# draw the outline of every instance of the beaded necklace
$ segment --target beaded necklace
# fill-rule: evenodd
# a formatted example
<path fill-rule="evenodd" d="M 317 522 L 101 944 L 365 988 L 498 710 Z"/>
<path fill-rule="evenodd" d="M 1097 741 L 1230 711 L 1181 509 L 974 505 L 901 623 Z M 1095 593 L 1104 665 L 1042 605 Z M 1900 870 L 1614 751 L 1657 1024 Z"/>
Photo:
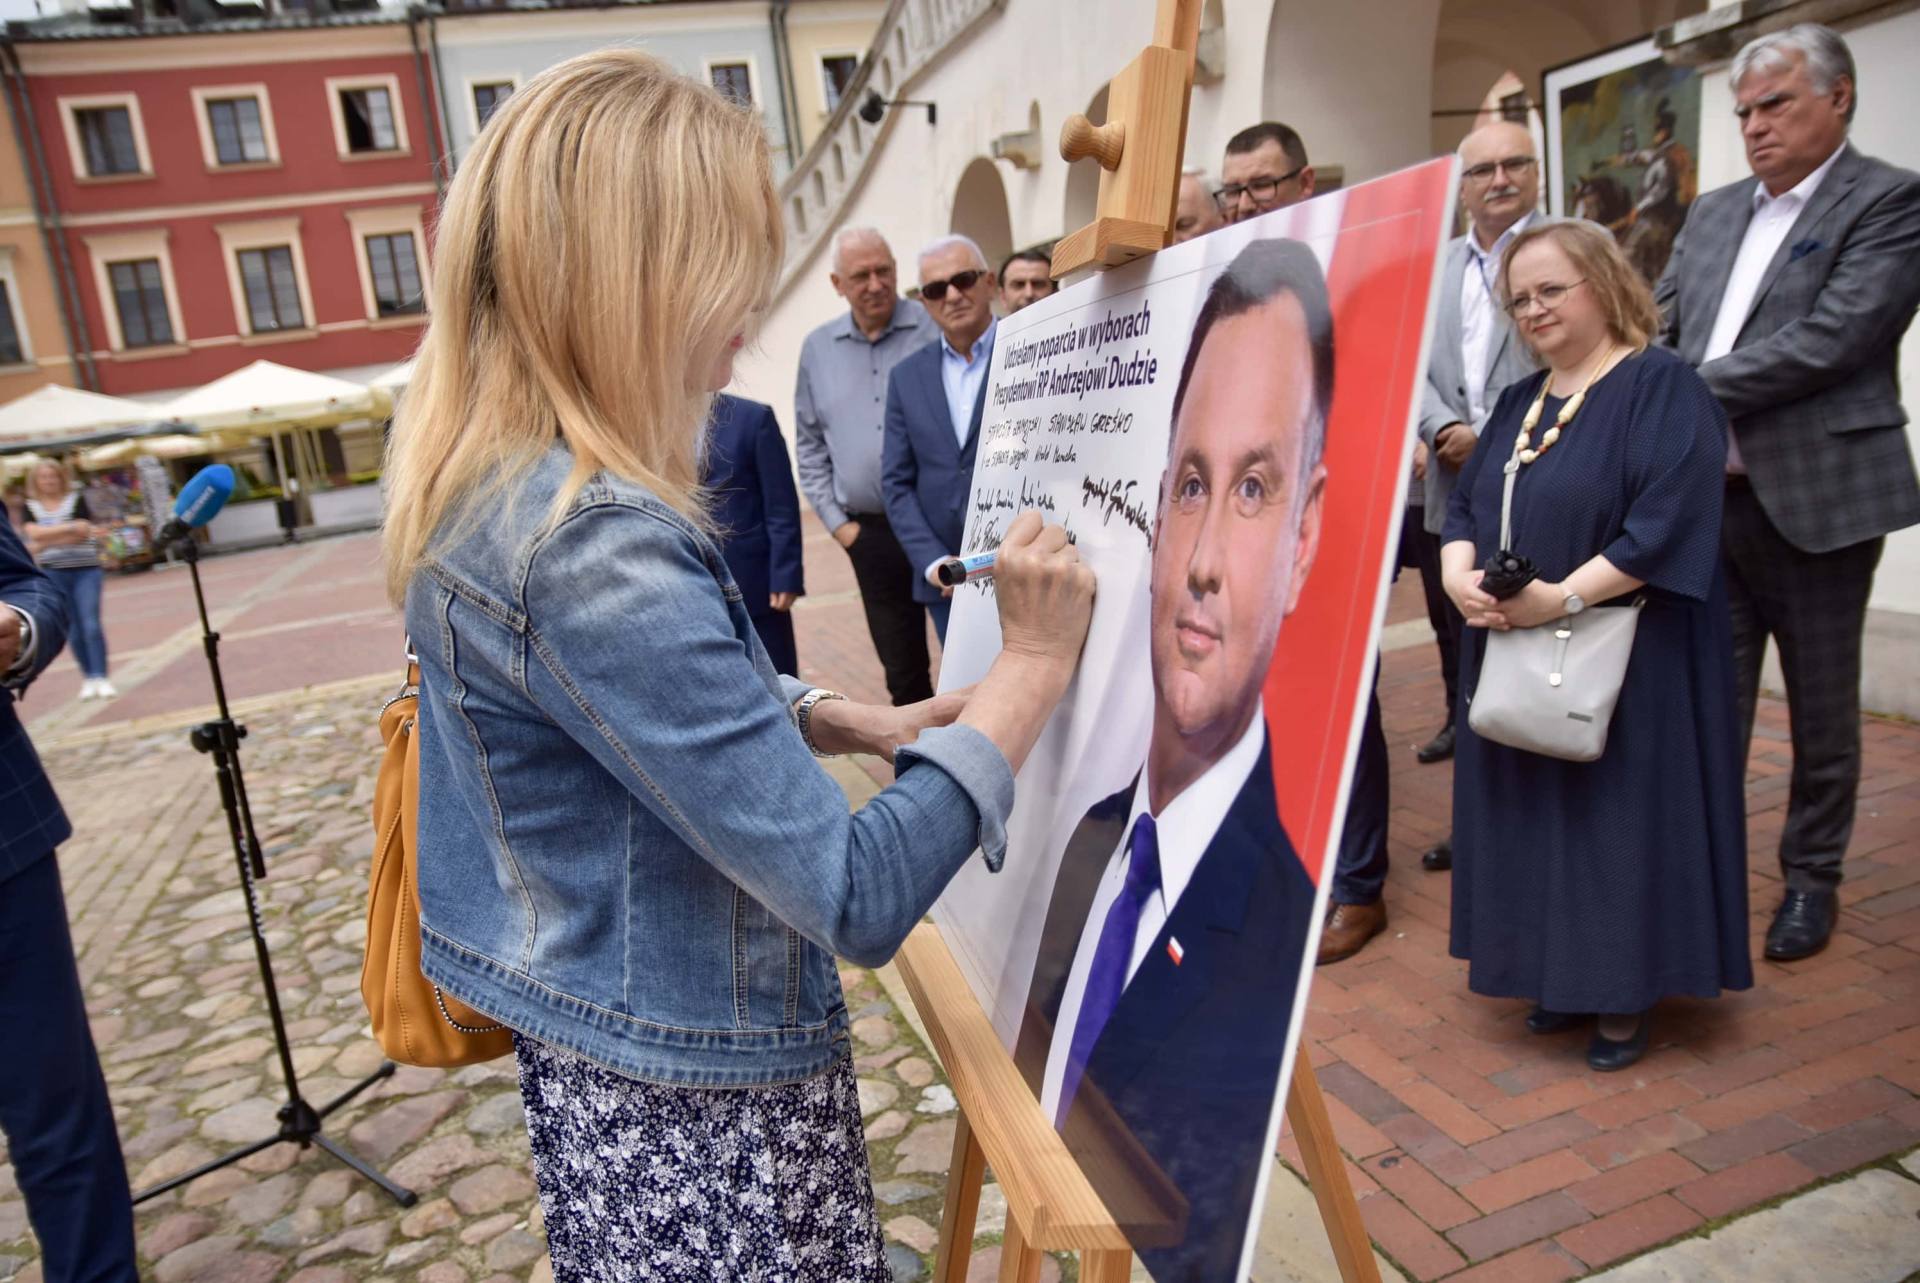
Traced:
<path fill-rule="evenodd" d="M 1606 355 L 1579 391 L 1569 397 L 1557 413 L 1554 424 L 1544 433 L 1537 448 L 1532 445 L 1531 437 L 1541 418 L 1545 401 L 1554 378 L 1549 374 L 1524 417 L 1520 431 L 1516 437 L 1513 455 L 1520 465 L 1531 464 L 1555 444 L 1583 404 L 1588 391 L 1605 370 L 1610 368 L 1614 354 L 1622 349 L 1610 347 Z"/>

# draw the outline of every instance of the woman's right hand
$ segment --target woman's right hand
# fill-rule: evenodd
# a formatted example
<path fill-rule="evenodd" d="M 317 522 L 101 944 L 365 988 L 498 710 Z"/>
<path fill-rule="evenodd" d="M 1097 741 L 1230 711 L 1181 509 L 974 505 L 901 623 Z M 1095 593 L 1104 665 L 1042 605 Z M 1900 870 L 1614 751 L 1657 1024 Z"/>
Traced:
<path fill-rule="evenodd" d="M 1068 674 L 1076 667 L 1089 625 L 1096 580 L 1061 525 L 1044 523 L 1038 512 L 1030 510 L 1017 516 L 997 549 L 993 575 L 1004 651 L 1059 666 Z"/>
<path fill-rule="evenodd" d="M 1498 601 L 1479 587 L 1485 570 L 1477 569 L 1444 574 L 1442 580 L 1443 589 L 1471 627 L 1489 627 L 1488 614 L 1497 613 Z"/>

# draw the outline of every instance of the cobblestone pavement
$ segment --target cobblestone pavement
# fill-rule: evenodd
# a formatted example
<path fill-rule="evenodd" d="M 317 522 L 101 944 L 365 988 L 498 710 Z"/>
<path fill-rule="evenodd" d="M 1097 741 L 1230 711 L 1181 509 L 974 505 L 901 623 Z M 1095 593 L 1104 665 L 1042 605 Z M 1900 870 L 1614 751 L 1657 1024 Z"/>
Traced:
<path fill-rule="evenodd" d="M 1439 725 L 1434 649 L 1422 640 L 1416 585 L 1400 584 L 1391 606 L 1381 697 L 1395 761 L 1389 932 L 1357 958 L 1318 974 L 1306 1033 L 1367 1224 L 1379 1247 L 1411 1278 L 1527 1282 L 1580 1277 L 1842 1173 L 1886 1160 L 1920 1143 L 1920 727 L 1878 718 L 1866 722 L 1866 771 L 1839 932 L 1826 954 L 1789 968 L 1759 962 L 1756 989 L 1717 1001 L 1663 1005 L 1651 1053 L 1632 1072 L 1600 1077 L 1585 1070 L 1578 1034 L 1539 1040 L 1518 1032 L 1522 1004 L 1474 998 L 1447 952 L 1448 879 L 1420 871 L 1417 853 L 1446 830 L 1451 766 L 1418 767 L 1408 750 Z M 135 1182 L 143 1186 L 269 1130 L 280 1091 L 210 766 L 183 743 L 209 692 L 184 575 L 175 570 L 111 581 L 105 610 L 123 699 L 102 705 L 71 700 L 77 676 L 63 657 L 25 708 L 80 831 L 61 857 L 89 1001 Z M 208 591 L 247 739 L 244 764 L 273 871 L 262 892 L 304 1093 L 323 1101 L 378 1065 L 357 994 L 375 708 L 395 672 L 400 630 L 381 602 L 372 538 L 361 536 L 207 562 Z M 421 1205 L 402 1213 L 325 1155 L 280 1146 L 140 1209 L 143 1264 L 155 1280 L 454 1283 L 547 1277 L 511 1066 L 498 1063 L 449 1074 L 406 1069 L 330 1121 L 329 1131 L 419 1188 Z M 925 1269 L 954 1120 L 938 1068 L 873 975 L 847 970 L 876 1182 L 903 1278 Z M 809 522 L 809 595 L 796 615 L 804 672 L 865 699 L 884 691 L 843 555 Z M 1754 954 L 1780 890 L 1772 855 L 1785 811 L 1788 760 L 1785 706 L 1767 701 L 1748 769 Z M 39 1278 L 20 1200 L 0 1162 L 0 1280 Z M 858 797 L 888 774 L 842 767 L 840 779 Z M 996 1201 L 988 1197 L 982 1245 L 997 1238 Z M 994 1277 L 990 1251 L 974 1277 Z M 1279 1157 L 1300 1166 L 1286 1137 Z"/>

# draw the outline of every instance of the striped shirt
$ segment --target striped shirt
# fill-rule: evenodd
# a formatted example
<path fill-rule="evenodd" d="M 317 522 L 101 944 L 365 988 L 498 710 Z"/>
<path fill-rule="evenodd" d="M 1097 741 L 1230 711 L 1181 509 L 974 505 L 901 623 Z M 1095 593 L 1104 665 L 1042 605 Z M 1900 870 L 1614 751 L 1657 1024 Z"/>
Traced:
<path fill-rule="evenodd" d="M 76 521 L 90 521 L 91 517 L 84 499 L 78 491 L 73 491 L 57 504 L 48 505 L 34 498 L 27 498 L 28 525 L 57 526 Z M 89 538 L 81 542 L 59 545 L 41 550 L 36 559 L 41 568 L 67 570 L 96 568 L 101 565 L 97 540 Z"/>

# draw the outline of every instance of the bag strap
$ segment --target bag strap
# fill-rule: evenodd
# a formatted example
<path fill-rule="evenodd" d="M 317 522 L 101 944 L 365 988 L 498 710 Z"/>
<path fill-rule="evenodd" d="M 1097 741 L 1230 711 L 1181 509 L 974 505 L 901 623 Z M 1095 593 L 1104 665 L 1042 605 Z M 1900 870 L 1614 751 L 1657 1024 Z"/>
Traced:
<path fill-rule="evenodd" d="M 1512 550 L 1511 533 L 1511 513 L 1514 490 L 1519 469 L 1521 465 L 1517 454 L 1510 457 L 1504 467 L 1504 477 L 1499 550 L 1504 552 Z"/>

